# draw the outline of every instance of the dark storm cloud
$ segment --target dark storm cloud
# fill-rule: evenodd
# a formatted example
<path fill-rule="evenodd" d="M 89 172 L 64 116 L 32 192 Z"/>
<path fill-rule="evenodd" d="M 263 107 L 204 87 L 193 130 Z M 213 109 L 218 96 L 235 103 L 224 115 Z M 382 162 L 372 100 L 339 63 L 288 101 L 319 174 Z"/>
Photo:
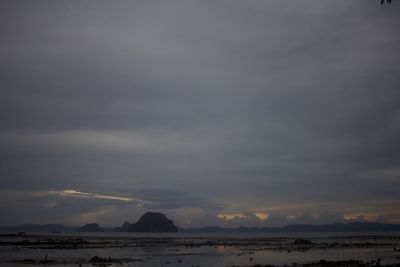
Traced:
<path fill-rule="evenodd" d="M 112 3 L 105 1 L 42 1 L 36 2 L 2 1 L 0 11 L 0 105 L 1 189 L 7 191 L 61 191 L 70 188 L 82 192 L 138 198 L 156 203 L 142 207 L 168 211 L 184 223 L 189 216 L 205 223 L 220 223 L 217 214 L 243 214 L 238 223 L 258 224 L 256 213 L 270 214 L 268 221 L 275 224 L 297 221 L 338 221 L 342 218 L 385 216 L 392 220 L 400 220 L 392 199 L 382 193 L 399 194 L 400 108 L 399 27 L 398 4 L 381 6 L 377 1 L 301 1 L 289 2 L 277 1 L 123 1 Z M 57 209 L 59 213 L 77 215 L 76 223 L 94 217 L 112 223 L 111 216 L 120 219 L 142 210 L 115 199 L 68 199 L 69 208 L 83 203 L 84 211 Z M 94 213 L 87 217 L 77 216 L 92 209 Z M 108 209 L 93 208 L 92 202 Z M 31 214 L 33 222 L 42 218 Z M 45 203 L 56 203 L 47 196 Z"/>

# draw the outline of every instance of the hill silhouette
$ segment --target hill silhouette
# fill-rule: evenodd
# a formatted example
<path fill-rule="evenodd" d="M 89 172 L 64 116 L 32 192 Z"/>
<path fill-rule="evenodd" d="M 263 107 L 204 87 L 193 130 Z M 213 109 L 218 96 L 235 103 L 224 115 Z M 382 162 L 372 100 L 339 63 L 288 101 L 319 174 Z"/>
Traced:
<path fill-rule="evenodd" d="M 87 224 L 81 227 L 76 230 L 78 232 L 101 232 L 103 231 L 97 223 L 90 223 L 92 224 Z"/>
<path fill-rule="evenodd" d="M 164 214 L 155 212 L 148 212 L 141 216 L 141 217 L 136 223 L 130 224 L 127 222 L 124 223 L 122 227 L 117 228 L 116 230 L 131 232 L 178 232 L 178 227 L 174 225 L 174 222 L 166 217 Z"/>
<path fill-rule="evenodd" d="M 73 227 L 65 226 L 61 224 L 22 224 L 24 225 L 14 226 L 0 226 L 0 231 L 3 232 L 74 232 L 77 228 L 78 227 Z"/>
<path fill-rule="evenodd" d="M 143 215 L 136 223 L 125 222 L 121 227 L 109 228 L 102 228 L 97 224 L 90 224 L 80 227 L 71 227 L 60 224 L 26 224 L 18 226 L 0 226 L 0 232 L 28 232 L 32 233 L 39 232 L 72 232 L 76 231 L 83 232 L 135 232 L 184 232 L 191 233 L 202 232 L 215 233 L 219 232 L 224 233 L 283 233 L 306 232 L 326 232 L 335 233 L 358 232 L 400 232 L 400 224 L 390 224 L 370 222 L 360 222 L 336 223 L 321 225 L 295 224 L 282 227 L 248 227 L 226 228 L 215 226 L 192 228 L 180 228 L 175 225 L 173 221 L 169 219 L 162 213 L 148 212 Z"/>
<path fill-rule="evenodd" d="M 265 233 L 280 233 L 303 232 L 329 232 L 333 233 L 352 232 L 400 232 L 400 224 L 389 224 L 369 222 L 350 222 L 348 223 L 337 223 L 321 225 L 295 224 L 282 227 L 242 227 L 234 228 L 212 227 L 206 227 L 192 228 L 180 229 L 180 231 L 185 232 L 214 232 L 237 233 L 239 232 L 244 233 L 254 232 Z"/>

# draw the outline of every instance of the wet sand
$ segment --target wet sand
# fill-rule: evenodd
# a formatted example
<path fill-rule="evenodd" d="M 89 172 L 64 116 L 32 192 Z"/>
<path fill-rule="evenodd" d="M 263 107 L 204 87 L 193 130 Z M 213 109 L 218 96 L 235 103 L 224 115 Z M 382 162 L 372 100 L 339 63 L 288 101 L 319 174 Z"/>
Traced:
<path fill-rule="evenodd" d="M 185 236 L 169 237 L 91 236 L 60 235 L 0 235 L 0 266 L 111 266 L 246 266 L 301 266 L 308 267 L 321 266 L 325 267 L 344 266 L 400 266 L 400 235 L 374 236 L 357 236 L 297 238 L 289 237 L 196 237 Z"/>

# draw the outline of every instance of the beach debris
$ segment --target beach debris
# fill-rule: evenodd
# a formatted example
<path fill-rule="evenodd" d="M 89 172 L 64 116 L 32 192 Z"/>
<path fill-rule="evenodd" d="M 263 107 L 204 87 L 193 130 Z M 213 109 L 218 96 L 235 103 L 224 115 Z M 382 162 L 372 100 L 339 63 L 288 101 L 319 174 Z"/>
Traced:
<path fill-rule="evenodd" d="M 115 263 L 120 264 L 137 261 L 144 261 L 141 259 L 123 258 L 117 258 L 105 257 L 103 258 L 98 256 L 94 256 L 89 260 L 89 264 L 90 263 L 93 265 L 105 266 L 110 265 Z"/>
<path fill-rule="evenodd" d="M 35 259 L 19 259 L 11 261 L 14 263 L 29 264 L 33 264 L 37 262 Z"/>
<path fill-rule="evenodd" d="M 45 255 L 45 259 L 44 260 L 40 260 L 39 263 L 44 264 L 52 263 L 56 261 L 54 260 L 50 260 L 48 259 L 48 255 Z"/>
<path fill-rule="evenodd" d="M 313 243 L 309 240 L 307 239 L 297 238 L 299 239 L 294 239 L 296 240 L 292 243 L 295 245 L 309 245 Z"/>

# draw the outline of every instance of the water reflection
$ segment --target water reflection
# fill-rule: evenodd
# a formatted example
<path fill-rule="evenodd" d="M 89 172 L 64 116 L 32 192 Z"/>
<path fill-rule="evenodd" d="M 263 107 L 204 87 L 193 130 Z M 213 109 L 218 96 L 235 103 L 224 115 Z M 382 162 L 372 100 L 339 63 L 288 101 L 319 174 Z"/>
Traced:
<path fill-rule="evenodd" d="M 246 266 L 258 264 L 269 264 L 281 266 L 296 263 L 300 264 L 320 261 L 322 259 L 329 261 L 352 260 L 358 260 L 369 261 L 382 259 L 381 264 L 391 264 L 400 262 L 400 235 L 386 236 L 364 236 L 332 237 L 326 236 L 310 237 L 311 245 L 295 246 L 292 237 L 254 237 L 250 235 L 246 236 L 212 237 L 196 236 L 198 237 L 178 236 L 169 237 L 161 236 L 148 238 L 124 236 L 120 237 L 103 235 L 99 236 L 80 236 L 81 243 L 77 243 L 76 247 L 68 247 L 69 242 L 74 239 L 69 236 L 58 236 L 55 240 L 54 236 L 40 235 L 29 237 L 24 237 L 30 241 L 22 244 L 22 238 L 0 238 L 0 266 L 22 266 L 52 266 L 56 264 L 66 266 L 96 266 L 97 262 L 89 261 L 95 257 L 102 259 L 110 259 L 106 266 L 182 266 L 231 266 L 235 265 Z"/>

